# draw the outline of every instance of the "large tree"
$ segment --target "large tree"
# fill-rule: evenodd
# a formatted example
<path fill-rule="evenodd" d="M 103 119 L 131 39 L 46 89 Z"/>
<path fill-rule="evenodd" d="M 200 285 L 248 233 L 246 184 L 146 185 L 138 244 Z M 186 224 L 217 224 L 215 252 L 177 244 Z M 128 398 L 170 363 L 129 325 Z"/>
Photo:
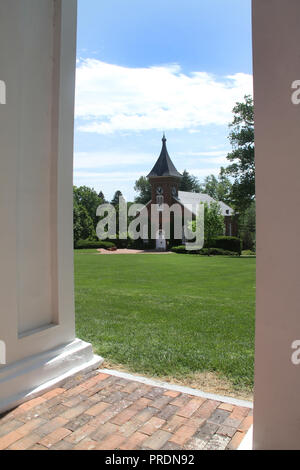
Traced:
<path fill-rule="evenodd" d="M 119 206 L 119 198 L 121 198 L 123 196 L 121 191 L 119 190 L 117 190 L 114 195 L 112 201 L 111 199 L 111 204 L 116 207 Z"/>
<path fill-rule="evenodd" d="M 98 220 L 96 213 L 98 206 L 103 203 L 103 199 L 99 196 L 95 190 L 85 186 L 78 187 L 74 186 L 73 189 L 73 206 L 74 204 L 73 217 L 74 221 L 73 224 L 74 240 L 75 244 L 80 239 L 95 239 L 96 235 L 96 227 Z"/>
<path fill-rule="evenodd" d="M 146 205 L 151 199 L 152 195 L 151 194 L 151 185 L 149 181 L 145 176 L 141 176 L 135 183 L 134 189 L 137 194 L 135 198 L 135 202 L 138 203 Z"/>
<path fill-rule="evenodd" d="M 85 208 L 88 214 L 92 220 L 95 227 L 97 223 L 97 218 L 96 213 L 98 206 L 104 202 L 99 196 L 95 190 L 90 188 L 86 186 L 82 186 L 78 187 L 74 186 L 73 190 L 74 198 L 74 205 L 77 204 L 77 205 Z"/>
<path fill-rule="evenodd" d="M 214 201 L 209 204 L 204 203 L 204 237 L 206 246 L 208 249 L 208 256 L 210 253 L 210 249 L 212 246 L 212 242 L 214 238 L 220 236 L 224 234 L 224 217 L 222 214 L 220 206 L 218 202 Z M 192 222 L 192 226 L 194 233 L 196 230 L 196 219 Z"/>
<path fill-rule="evenodd" d="M 189 192 L 201 192 L 201 186 L 197 177 L 188 173 L 185 169 L 182 174 L 182 178 L 181 178 L 179 190 Z"/>
<path fill-rule="evenodd" d="M 212 202 L 209 206 L 205 203 L 204 214 L 204 235 L 208 249 L 212 248 L 211 247 L 213 238 L 224 234 L 224 218 L 221 212 L 220 206 L 219 206 L 218 202 Z"/>
<path fill-rule="evenodd" d="M 96 234 L 95 229 L 92 218 L 90 216 L 87 210 L 84 206 L 80 205 L 75 202 L 74 205 L 74 209 L 73 214 L 74 218 L 73 225 L 74 242 L 75 246 L 80 239 L 86 240 L 87 239 L 94 239 Z"/>
<path fill-rule="evenodd" d="M 98 195 L 99 199 L 103 202 L 101 203 L 106 203 L 105 197 L 103 192 L 101 190 Z"/>
<path fill-rule="evenodd" d="M 255 197 L 255 180 L 254 137 L 254 109 L 253 100 L 250 95 L 246 95 L 243 102 L 237 103 L 233 110 L 234 117 L 233 121 L 230 125 L 231 131 L 229 137 L 233 150 L 227 155 L 227 159 L 232 163 L 226 169 L 226 173 L 234 179 L 232 187 L 232 200 L 237 211 L 244 212 L 251 204 Z"/>
<path fill-rule="evenodd" d="M 229 179 L 224 168 L 221 168 L 220 172 L 218 177 L 212 174 L 206 177 L 204 181 L 201 185 L 201 192 L 209 195 L 216 200 L 229 204 L 231 203 L 231 196 L 232 184 Z"/>
<path fill-rule="evenodd" d="M 239 235 L 242 240 L 243 244 L 243 250 L 251 250 L 255 251 L 256 247 L 256 204 L 254 200 L 247 209 L 240 215 L 239 220 Z"/>

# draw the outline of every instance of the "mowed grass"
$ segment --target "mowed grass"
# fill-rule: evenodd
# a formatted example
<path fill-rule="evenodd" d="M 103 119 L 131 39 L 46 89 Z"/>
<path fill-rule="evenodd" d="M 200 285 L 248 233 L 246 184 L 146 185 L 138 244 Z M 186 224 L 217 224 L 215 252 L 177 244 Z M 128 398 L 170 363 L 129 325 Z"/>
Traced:
<path fill-rule="evenodd" d="M 208 257 L 172 254 L 166 255 L 99 255 L 94 250 L 75 253 L 75 272 L 77 336 L 92 343 L 96 353 L 115 364 L 121 364 L 130 371 L 157 377 L 171 377 L 183 379 L 191 374 L 208 371 L 216 373 L 230 382 L 234 389 L 252 390 L 253 383 L 255 291 L 255 258 Z"/>

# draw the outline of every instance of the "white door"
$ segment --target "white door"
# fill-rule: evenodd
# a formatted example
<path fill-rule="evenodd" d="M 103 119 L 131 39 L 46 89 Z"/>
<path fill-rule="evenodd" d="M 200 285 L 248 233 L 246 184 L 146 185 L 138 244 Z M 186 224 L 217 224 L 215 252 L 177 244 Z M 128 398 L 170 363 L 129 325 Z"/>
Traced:
<path fill-rule="evenodd" d="M 159 230 L 157 233 L 156 242 L 156 249 L 160 251 L 165 251 L 166 249 L 166 241 L 165 237 L 164 232 L 163 230 Z"/>

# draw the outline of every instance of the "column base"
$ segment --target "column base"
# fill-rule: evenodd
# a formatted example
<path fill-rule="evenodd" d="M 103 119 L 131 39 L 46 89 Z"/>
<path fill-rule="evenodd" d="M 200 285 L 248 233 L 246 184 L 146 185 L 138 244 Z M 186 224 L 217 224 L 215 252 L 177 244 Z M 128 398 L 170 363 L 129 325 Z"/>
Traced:
<path fill-rule="evenodd" d="M 60 385 L 67 379 L 80 373 L 89 371 L 98 368 L 103 361 L 102 357 L 94 355 L 91 344 L 85 342 L 76 338 L 75 340 L 67 344 L 38 355 L 33 356 L 7 366 L 0 368 L 0 413 L 7 411 L 27 401 Z"/>
<path fill-rule="evenodd" d="M 240 445 L 237 450 L 253 450 L 253 427 L 252 425 L 246 434 Z"/>

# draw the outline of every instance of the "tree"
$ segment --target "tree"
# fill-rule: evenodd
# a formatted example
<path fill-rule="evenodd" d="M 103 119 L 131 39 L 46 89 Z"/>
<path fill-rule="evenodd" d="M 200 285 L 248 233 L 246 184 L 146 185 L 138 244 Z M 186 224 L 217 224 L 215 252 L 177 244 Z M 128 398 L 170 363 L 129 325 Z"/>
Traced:
<path fill-rule="evenodd" d="M 97 223 L 97 219 L 96 212 L 99 205 L 104 201 L 100 198 L 95 190 L 85 186 L 78 187 L 74 186 L 73 190 L 74 198 L 74 205 L 77 204 L 77 205 L 85 208 L 88 214 L 92 220 L 95 228 Z"/>
<path fill-rule="evenodd" d="M 229 127 L 232 129 L 229 136 L 229 139 L 233 148 L 232 152 L 227 155 L 227 159 L 232 163 L 226 169 L 226 173 L 234 178 L 234 182 L 232 186 L 232 200 L 237 211 L 242 212 L 246 210 L 251 204 L 255 197 L 255 186 L 254 131 L 254 109 L 253 100 L 250 95 L 246 95 L 243 102 L 237 103 L 233 110 L 234 117 L 232 122 Z"/>
<path fill-rule="evenodd" d="M 85 186 L 78 187 L 74 186 L 73 189 L 74 208 L 73 212 L 74 226 L 73 224 L 74 241 L 75 245 L 79 239 L 90 239 L 92 240 L 96 238 L 96 227 L 98 220 L 96 213 L 98 206 L 104 202 L 99 196 L 95 190 Z"/>
<path fill-rule="evenodd" d="M 179 189 L 180 191 L 193 192 L 201 192 L 201 186 L 197 177 L 188 173 L 186 170 L 184 170 L 182 176 Z"/>
<path fill-rule="evenodd" d="M 218 191 L 217 192 L 218 185 L 218 181 L 215 175 L 211 174 L 205 178 L 203 183 L 201 185 L 201 192 L 207 194 L 212 197 L 212 198 L 217 199 L 217 195 Z"/>
<path fill-rule="evenodd" d="M 117 190 L 114 195 L 112 201 L 111 199 L 111 204 L 116 207 L 117 206 L 119 205 L 119 198 L 122 197 L 122 192 L 118 190 Z"/>
<path fill-rule="evenodd" d="M 224 168 L 221 168 L 218 178 L 212 174 L 206 177 L 203 184 L 201 184 L 201 192 L 209 195 L 217 201 L 221 201 L 230 204 L 231 202 L 231 195 L 232 185 L 229 179 L 226 175 Z"/>
<path fill-rule="evenodd" d="M 246 209 L 244 213 L 240 215 L 239 220 L 239 234 L 242 241 L 244 250 L 251 250 L 255 251 L 256 247 L 256 204 L 254 200 L 250 206 Z"/>
<path fill-rule="evenodd" d="M 147 177 L 141 176 L 135 183 L 134 189 L 138 194 L 135 198 L 135 202 L 138 203 L 146 205 L 151 199 L 152 197 L 151 189 L 151 185 Z"/>
<path fill-rule="evenodd" d="M 212 240 L 216 237 L 224 234 L 224 217 L 222 214 L 220 206 L 218 202 L 213 202 L 209 204 L 204 203 L 204 237 L 206 245 L 208 249 L 208 256 L 210 253 L 210 249 L 212 246 Z M 195 219 L 192 223 L 192 227 L 194 232 L 196 231 L 196 223 Z"/>
<path fill-rule="evenodd" d="M 204 235 L 209 255 L 209 250 L 211 247 L 212 239 L 216 237 L 224 234 L 224 218 L 221 212 L 220 206 L 217 202 L 213 202 L 209 204 L 211 205 L 205 204 L 204 211 Z"/>
<path fill-rule="evenodd" d="M 103 192 L 101 190 L 98 195 L 98 198 L 103 202 L 101 203 L 106 203 L 105 197 Z"/>
<path fill-rule="evenodd" d="M 232 195 L 231 197 L 232 191 L 232 184 L 226 173 L 226 172 L 225 168 L 221 167 L 218 179 L 218 201 L 221 201 L 227 204 L 231 205 L 232 201 Z"/>
<path fill-rule="evenodd" d="M 93 221 L 85 207 L 74 203 L 74 212 L 73 210 L 74 218 L 73 227 L 74 239 L 74 243 L 76 246 L 77 241 L 81 239 L 95 239 L 95 230 L 94 226 Z"/>

